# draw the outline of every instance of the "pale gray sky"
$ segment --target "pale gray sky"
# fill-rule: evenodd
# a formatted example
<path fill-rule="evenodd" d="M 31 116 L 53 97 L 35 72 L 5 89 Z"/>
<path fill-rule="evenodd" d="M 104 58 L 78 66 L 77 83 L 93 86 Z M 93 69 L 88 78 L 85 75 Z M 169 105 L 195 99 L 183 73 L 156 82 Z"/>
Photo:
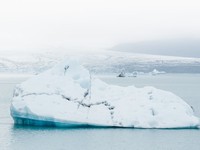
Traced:
<path fill-rule="evenodd" d="M 129 42 L 136 42 L 160 39 L 166 39 L 184 37 L 200 38 L 200 0 L 0 0 L 0 51 L 8 50 L 13 51 L 21 50 L 26 51 L 31 51 L 35 50 L 39 51 L 46 50 L 61 50 L 65 49 L 68 50 L 72 49 L 85 50 L 96 50 L 113 46 L 117 44 Z"/>

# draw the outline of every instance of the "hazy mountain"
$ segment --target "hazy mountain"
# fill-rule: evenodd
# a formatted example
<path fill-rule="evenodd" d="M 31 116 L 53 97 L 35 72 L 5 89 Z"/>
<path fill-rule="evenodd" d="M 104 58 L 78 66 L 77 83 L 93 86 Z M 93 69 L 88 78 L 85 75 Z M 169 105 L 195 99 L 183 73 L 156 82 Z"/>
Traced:
<path fill-rule="evenodd" d="M 146 54 L 161 55 L 173 56 L 188 57 L 200 57 L 200 39 L 176 39 L 172 40 L 165 40 L 151 41 L 147 41 L 135 43 L 126 43 L 117 45 L 112 48 L 111 49 L 111 50 L 127 52 L 140 53 Z"/>

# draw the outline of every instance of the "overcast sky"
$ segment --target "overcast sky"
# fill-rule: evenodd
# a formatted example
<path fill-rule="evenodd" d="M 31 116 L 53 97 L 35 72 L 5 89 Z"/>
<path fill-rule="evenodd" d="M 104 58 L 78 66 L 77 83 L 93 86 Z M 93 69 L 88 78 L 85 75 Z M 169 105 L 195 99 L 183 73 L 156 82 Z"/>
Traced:
<path fill-rule="evenodd" d="M 0 0 L 0 51 L 8 50 L 13 51 L 21 50 L 26 51 L 31 51 L 35 50 L 39 51 L 50 50 L 70 50 L 74 49 L 83 50 L 97 50 L 105 48 L 108 48 L 121 43 L 166 39 L 185 37 L 200 38 L 200 0 Z"/>

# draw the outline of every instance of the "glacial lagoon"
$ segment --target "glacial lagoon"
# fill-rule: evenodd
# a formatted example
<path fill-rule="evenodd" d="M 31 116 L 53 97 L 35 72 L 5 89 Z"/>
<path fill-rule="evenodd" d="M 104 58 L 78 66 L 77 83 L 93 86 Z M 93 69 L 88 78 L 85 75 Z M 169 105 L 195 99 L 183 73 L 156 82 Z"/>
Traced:
<path fill-rule="evenodd" d="M 113 150 L 146 150 L 144 149 L 153 150 L 174 150 L 172 149 L 181 150 L 200 150 L 200 129 L 169 129 L 171 130 L 163 129 L 148 129 L 116 128 L 88 128 L 84 127 L 80 128 L 54 128 L 38 127 L 18 126 L 14 125 L 11 117 L 9 108 L 14 86 L 28 78 L 25 76 L 14 76 L 16 75 L 9 76 L 5 75 L 0 77 L 0 150 L 47 150 L 56 150 L 54 149 L 63 150 L 67 149 L 72 150 L 82 150 L 83 148 L 87 150 L 102 150 L 106 149 Z M 134 85 L 137 87 L 154 86 L 161 89 L 170 91 L 176 94 L 185 100 L 190 105 L 194 108 L 196 116 L 200 117 L 200 74 L 162 74 L 164 75 L 152 76 L 143 75 L 136 77 L 118 78 L 114 76 L 100 76 L 101 79 L 110 84 L 125 86 Z"/>

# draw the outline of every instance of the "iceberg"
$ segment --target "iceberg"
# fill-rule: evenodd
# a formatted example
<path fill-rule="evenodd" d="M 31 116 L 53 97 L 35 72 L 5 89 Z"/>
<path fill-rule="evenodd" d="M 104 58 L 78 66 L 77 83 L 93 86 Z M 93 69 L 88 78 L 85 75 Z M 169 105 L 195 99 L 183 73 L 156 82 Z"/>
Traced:
<path fill-rule="evenodd" d="M 75 59 L 69 59 L 64 61 L 47 71 L 33 77 L 15 87 L 11 104 L 10 111 L 16 125 L 17 124 L 26 125 L 49 126 L 64 127 L 87 126 L 114 127 L 148 128 L 197 128 L 199 125 L 199 118 L 195 117 L 193 110 L 190 106 L 179 97 L 170 92 L 151 87 L 137 88 L 133 86 L 123 87 L 108 84 L 97 78 L 91 77 L 89 71 L 79 64 L 79 62 Z"/>
<path fill-rule="evenodd" d="M 155 69 L 151 72 L 150 73 L 150 74 L 156 76 L 154 75 L 165 74 L 167 73 L 163 71 L 157 71 L 159 70 Z"/>

